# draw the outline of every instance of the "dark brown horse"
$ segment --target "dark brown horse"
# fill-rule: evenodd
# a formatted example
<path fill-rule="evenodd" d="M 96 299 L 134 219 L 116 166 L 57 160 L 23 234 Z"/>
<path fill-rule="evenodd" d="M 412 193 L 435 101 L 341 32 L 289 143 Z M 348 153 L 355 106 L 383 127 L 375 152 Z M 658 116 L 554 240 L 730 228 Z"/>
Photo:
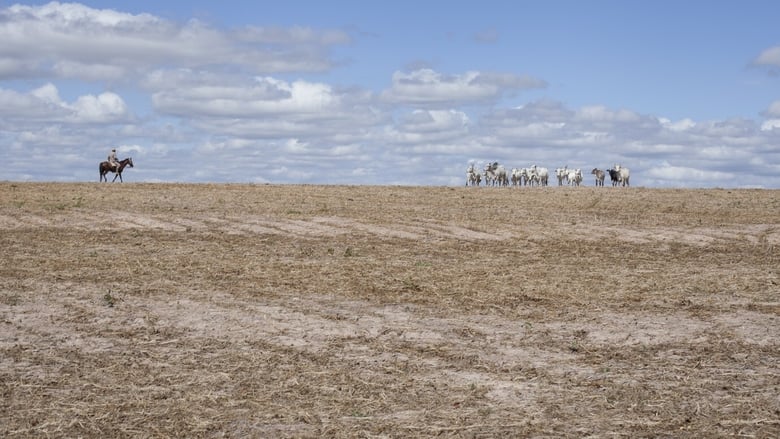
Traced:
<path fill-rule="evenodd" d="M 114 169 L 110 162 L 106 161 L 101 162 L 99 166 L 100 180 L 101 182 L 105 180 L 107 183 L 107 176 L 106 176 L 108 172 L 115 172 L 116 174 L 112 182 L 116 180 L 117 177 L 119 177 L 121 182 L 123 181 L 121 176 L 123 169 L 127 166 L 134 167 L 133 163 L 132 158 L 128 157 L 118 162 L 119 164 L 118 169 Z"/>

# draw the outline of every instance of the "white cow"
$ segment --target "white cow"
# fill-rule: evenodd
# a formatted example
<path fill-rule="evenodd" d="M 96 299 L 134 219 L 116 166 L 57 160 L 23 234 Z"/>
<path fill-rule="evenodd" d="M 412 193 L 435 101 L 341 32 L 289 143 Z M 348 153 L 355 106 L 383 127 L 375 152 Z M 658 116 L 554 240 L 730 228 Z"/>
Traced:
<path fill-rule="evenodd" d="M 630 176 L 630 172 L 628 168 L 623 167 L 622 168 L 620 164 L 616 164 L 614 168 L 618 175 L 619 182 L 622 183 L 622 186 L 630 186 L 629 181 Z"/>
<path fill-rule="evenodd" d="M 499 185 L 504 186 L 509 186 L 509 178 L 508 174 L 506 170 L 503 166 L 500 166 L 497 171 L 499 183 Z"/>
<path fill-rule="evenodd" d="M 506 170 L 503 166 L 498 164 L 498 162 L 493 162 L 495 163 L 485 165 L 485 169 L 484 174 L 486 178 L 486 185 L 491 185 L 508 186 L 509 182 Z"/>
<path fill-rule="evenodd" d="M 528 168 L 519 168 L 517 174 L 518 183 L 519 185 L 524 186 L 528 184 L 529 182 L 530 177 L 529 176 L 529 172 Z"/>
<path fill-rule="evenodd" d="M 540 186 L 546 186 L 548 185 L 549 173 L 548 169 L 543 167 L 536 168 L 536 164 L 534 167 L 538 176 Z"/>
<path fill-rule="evenodd" d="M 548 186 L 549 173 L 548 169 L 543 167 L 538 167 L 534 165 L 528 169 L 529 181 L 532 185 L 537 184 L 535 185 Z"/>
<path fill-rule="evenodd" d="M 513 168 L 511 172 L 511 178 L 510 176 L 512 186 L 518 186 L 521 184 L 521 180 L 520 169 L 516 168 Z"/>
<path fill-rule="evenodd" d="M 529 168 L 525 168 L 528 178 L 528 184 L 531 186 L 538 185 L 540 181 L 540 179 L 537 170 L 536 165 L 533 165 L 533 166 Z"/>
<path fill-rule="evenodd" d="M 583 177 L 582 174 L 581 169 L 576 169 L 574 170 L 569 170 L 569 172 L 567 176 L 570 185 L 572 185 L 579 186 L 582 181 Z"/>
<path fill-rule="evenodd" d="M 566 165 L 562 168 L 556 168 L 555 170 L 555 174 L 559 184 L 559 186 L 563 186 L 563 180 L 568 178 L 568 173 L 569 171 Z"/>
<path fill-rule="evenodd" d="M 479 186 L 480 181 L 481 179 L 479 174 L 476 170 L 473 164 L 468 167 L 466 174 L 466 186 Z"/>
<path fill-rule="evenodd" d="M 495 173 L 492 168 L 492 164 L 486 164 L 482 174 L 484 178 L 486 186 L 490 186 L 494 184 L 495 182 Z"/>

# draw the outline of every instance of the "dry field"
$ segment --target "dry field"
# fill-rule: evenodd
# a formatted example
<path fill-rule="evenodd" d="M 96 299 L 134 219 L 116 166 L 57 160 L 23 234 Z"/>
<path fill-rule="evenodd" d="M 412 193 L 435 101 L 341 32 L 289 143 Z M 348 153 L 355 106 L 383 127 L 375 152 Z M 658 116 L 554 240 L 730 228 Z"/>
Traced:
<path fill-rule="evenodd" d="M 430 187 L 0 183 L 0 437 L 708 437 L 779 437 L 780 428 L 780 192 L 764 190 L 672 190 L 605 188 L 492 189 Z"/>

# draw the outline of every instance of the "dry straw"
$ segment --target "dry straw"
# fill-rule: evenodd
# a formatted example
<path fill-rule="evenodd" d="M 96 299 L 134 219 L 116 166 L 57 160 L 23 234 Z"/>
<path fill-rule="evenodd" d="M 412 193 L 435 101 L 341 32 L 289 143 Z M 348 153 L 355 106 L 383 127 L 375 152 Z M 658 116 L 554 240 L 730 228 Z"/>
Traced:
<path fill-rule="evenodd" d="M 780 435 L 780 316 L 778 258 L 780 198 L 776 191 L 672 190 L 593 188 L 500 189 L 480 188 L 223 185 L 0 183 L 0 437 L 724 437 L 776 437 Z"/>

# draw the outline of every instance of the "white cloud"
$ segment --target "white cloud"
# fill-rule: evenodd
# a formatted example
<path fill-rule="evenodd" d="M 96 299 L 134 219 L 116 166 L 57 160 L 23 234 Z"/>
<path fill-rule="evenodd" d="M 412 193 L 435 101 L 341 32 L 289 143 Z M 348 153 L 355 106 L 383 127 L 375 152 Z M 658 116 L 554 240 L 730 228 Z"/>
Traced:
<path fill-rule="evenodd" d="M 52 2 L 44 5 L 16 5 L 0 10 L 0 76 L 11 77 L 26 74 L 36 68 L 39 74 L 89 80 L 103 80 L 124 77 L 132 79 L 140 72 L 151 69 L 158 64 L 172 64 L 189 67 L 225 64 L 242 67 L 256 73 L 300 71 L 324 71 L 334 64 L 329 58 L 329 46 L 348 43 L 350 39 L 345 32 L 334 30 L 319 31 L 303 27 L 295 27 L 291 29 L 250 27 L 237 30 L 221 30 L 196 20 L 180 24 L 149 14 L 131 14 L 108 9 L 96 9 L 81 4 Z"/>
<path fill-rule="evenodd" d="M 266 115 L 273 115 L 297 113 L 321 113 L 340 108 L 340 97 L 328 84 L 299 81 L 289 83 L 268 77 L 256 78 L 255 83 L 236 86 L 226 83 L 216 84 L 184 85 L 154 93 L 152 97 L 155 108 L 161 112 L 175 115 L 235 117 L 245 118 Z"/>
<path fill-rule="evenodd" d="M 0 114 L 5 119 L 9 120 L 13 118 L 18 119 L 36 118 L 40 117 L 51 116 L 52 110 L 45 101 L 31 94 L 25 94 L 19 93 L 13 90 L 4 89 L 0 89 Z"/>
<path fill-rule="evenodd" d="M 588 169 L 622 163 L 632 169 L 632 184 L 660 186 L 763 184 L 780 188 L 780 100 L 771 103 L 759 119 L 702 120 L 678 115 L 674 120 L 598 103 L 575 107 L 548 98 L 517 104 L 523 92 L 547 87 L 543 80 L 527 76 L 476 70 L 483 61 L 474 61 L 475 69 L 449 75 L 432 69 L 430 65 L 451 65 L 449 58 L 404 72 L 384 71 L 391 83 L 383 92 L 337 84 L 353 71 L 314 76 L 308 73 L 332 67 L 331 47 L 351 42 L 343 31 L 304 27 L 250 26 L 225 30 L 197 20 L 175 22 L 150 14 L 135 14 L 68 3 L 51 3 L 40 6 L 17 5 L 0 9 L 0 82 L 0 101 L 0 160 L 7 164 L 7 178 L 27 178 L 29 157 L 67 156 L 72 164 L 83 160 L 84 175 L 94 179 L 94 160 L 102 160 L 111 145 L 140 157 L 136 175 L 147 181 L 245 181 L 437 184 L 461 183 L 469 159 L 480 163 L 497 160 L 510 167 L 537 164 L 551 168 L 566 165 Z M 779 66 L 778 47 L 768 49 L 755 59 L 755 65 Z M 567 93 L 565 79 L 557 78 L 553 96 Z M 730 173 L 735 161 L 752 172 Z M 58 178 L 82 178 L 69 168 Z M 491 41 L 499 34 L 488 30 L 482 40 Z"/>
<path fill-rule="evenodd" d="M 604 106 L 599 105 L 597 106 L 585 106 L 578 110 L 574 119 L 591 122 L 635 122 L 640 119 L 639 115 L 628 110 L 623 109 L 615 111 L 611 110 Z"/>
<path fill-rule="evenodd" d="M 659 118 L 659 121 L 663 127 L 669 130 L 676 132 L 680 132 L 687 131 L 695 127 L 696 123 L 692 120 L 688 118 L 682 119 L 676 122 L 672 122 L 672 121 L 666 118 Z"/>
<path fill-rule="evenodd" d="M 27 76 L 35 72 L 36 68 L 36 63 L 30 60 L 21 59 L 11 56 L 3 56 L 0 52 L 0 78 L 22 77 Z"/>
<path fill-rule="evenodd" d="M 62 101 L 61 101 L 57 87 L 50 83 L 48 83 L 30 92 L 30 96 L 31 95 L 49 104 L 63 105 Z"/>
<path fill-rule="evenodd" d="M 91 95 L 81 96 L 70 106 L 75 112 L 75 118 L 81 122 L 98 123 L 104 123 L 124 120 L 128 115 L 128 110 L 126 105 L 120 96 L 110 92 L 105 92 L 97 96 Z"/>
<path fill-rule="evenodd" d="M 111 92 L 105 92 L 98 95 L 84 95 L 79 97 L 72 103 L 65 102 L 60 98 L 58 88 L 50 83 L 44 85 L 25 94 L 12 90 L 0 89 L 0 115 L 9 120 L 24 120 L 27 124 L 42 123 L 89 124 L 95 123 L 99 124 L 123 122 L 129 120 L 131 116 L 127 106 L 120 96 Z"/>
<path fill-rule="evenodd" d="M 708 183 L 716 186 L 733 180 L 735 175 L 731 173 L 721 172 L 698 168 L 672 165 L 666 161 L 662 165 L 648 169 L 646 173 L 648 178 L 656 178 L 664 180 L 681 181 L 690 181 L 704 183 Z"/>
<path fill-rule="evenodd" d="M 771 119 L 763 122 L 761 126 L 761 130 L 764 131 L 780 130 L 780 119 Z"/>
<path fill-rule="evenodd" d="M 467 126 L 469 122 L 468 116 L 464 112 L 453 110 L 415 110 L 401 119 L 400 127 L 403 131 L 423 133 L 429 132 L 454 131 L 462 132 Z"/>
<path fill-rule="evenodd" d="M 286 180 L 290 179 L 294 181 L 306 181 L 314 175 L 314 171 L 308 171 L 294 168 L 290 168 L 286 166 L 283 166 L 270 170 L 270 175 L 277 177 L 282 178 Z"/>
<path fill-rule="evenodd" d="M 211 140 L 205 142 L 198 147 L 198 152 L 205 153 L 209 153 L 220 152 L 228 150 L 239 150 L 249 148 L 255 143 L 247 139 L 229 139 L 218 141 Z"/>
<path fill-rule="evenodd" d="M 765 117 L 772 118 L 776 118 L 774 119 L 780 118 L 780 100 L 779 100 L 772 102 L 768 108 L 762 113 Z"/>
<path fill-rule="evenodd" d="M 732 119 L 713 121 L 702 121 L 697 123 L 693 129 L 689 130 L 692 134 L 696 134 L 726 141 L 732 140 L 737 141 L 741 139 L 750 139 L 752 134 L 756 134 L 756 124 L 754 121 L 740 118 L 732 118 Z"/>
<path fill-rule="evenodd" d="M 381 98 L 387 102 L 414 105 L 444 105 L 487 102 L 493 101 L 508 93 L 525 89 L 542 88 L 546 86 L 545 82 L 535 78 L 510 74 L 486 73 L 472 71 L 459 75 L 445 75 L 430 69 L 420 69 L 407 73 L 397 71 L 393 74 L 391 88 L 381 93 Z"/>
<path fill-rule="evenodd" d="M 780 46 L 776 46 L 766 49 L 760 53 L 758 57 L 754 59 L 753 63 L 757 65 L 772 66 L 776 66 L 780 67 Z"/>
<path fill-rule="evenodd" d="M 523 124 L 514 124 L 508 123 L 502 126 L 497 134 L 512 139 L 550 139 L 557 138 L 563 131 L 566 126 L 565 122 L 530 122 Z"/>
<path fill-rule="evenodd" d="M 465 113 L 454 110 L 415 110 L 402 116 L 399 122 L 391 126 L 386 127 L 383 136 L 386 142 L 406 145 L 423 144 L 429 147 L 433 143 L 449 142 L 454 139 L 469 137 L 469 118 Z"/>
<path fill-rule="evenodd" d="M 143 82 L 144 87 L 152 92 L 152 102 L 155 110 L 162 114 L 181 118 L 193 127 L 206 132 L 243 138 L 303 137 L 316 136 L 330 138 L 341 135 L 341 141 L 351 142 L 350 137 L 362 135 L 362 130 L 370 129 L 390 117 L 372 105 L 372 95 L 360 89 L 336 89 L 327 83 L 298 80 L 290 82 L 268 76 L 249 78 L 238 75 L 218 74 L 188 69 L 168 70 L 158 70 L 148 75 Z"/>
<path fill-rule="evenodd" d="M 131 69 L 121 66 L 101 63 L 97 62 L 91 63 L 87 63 L 67 60 L 63 60 L 55 63 L 52 67 L 52 71 L 56 77 L 71 79 L 79 79 L 87 81 L 104 81 L 113 82 L 121 80 Z"/>
<path fill-rule="evenodd" d="M 289 139 L 284 143 L 283 150 L 286 152 L 293 154 L 304 154 L 312 152 L 307 142 L 296 139 Z"/>

